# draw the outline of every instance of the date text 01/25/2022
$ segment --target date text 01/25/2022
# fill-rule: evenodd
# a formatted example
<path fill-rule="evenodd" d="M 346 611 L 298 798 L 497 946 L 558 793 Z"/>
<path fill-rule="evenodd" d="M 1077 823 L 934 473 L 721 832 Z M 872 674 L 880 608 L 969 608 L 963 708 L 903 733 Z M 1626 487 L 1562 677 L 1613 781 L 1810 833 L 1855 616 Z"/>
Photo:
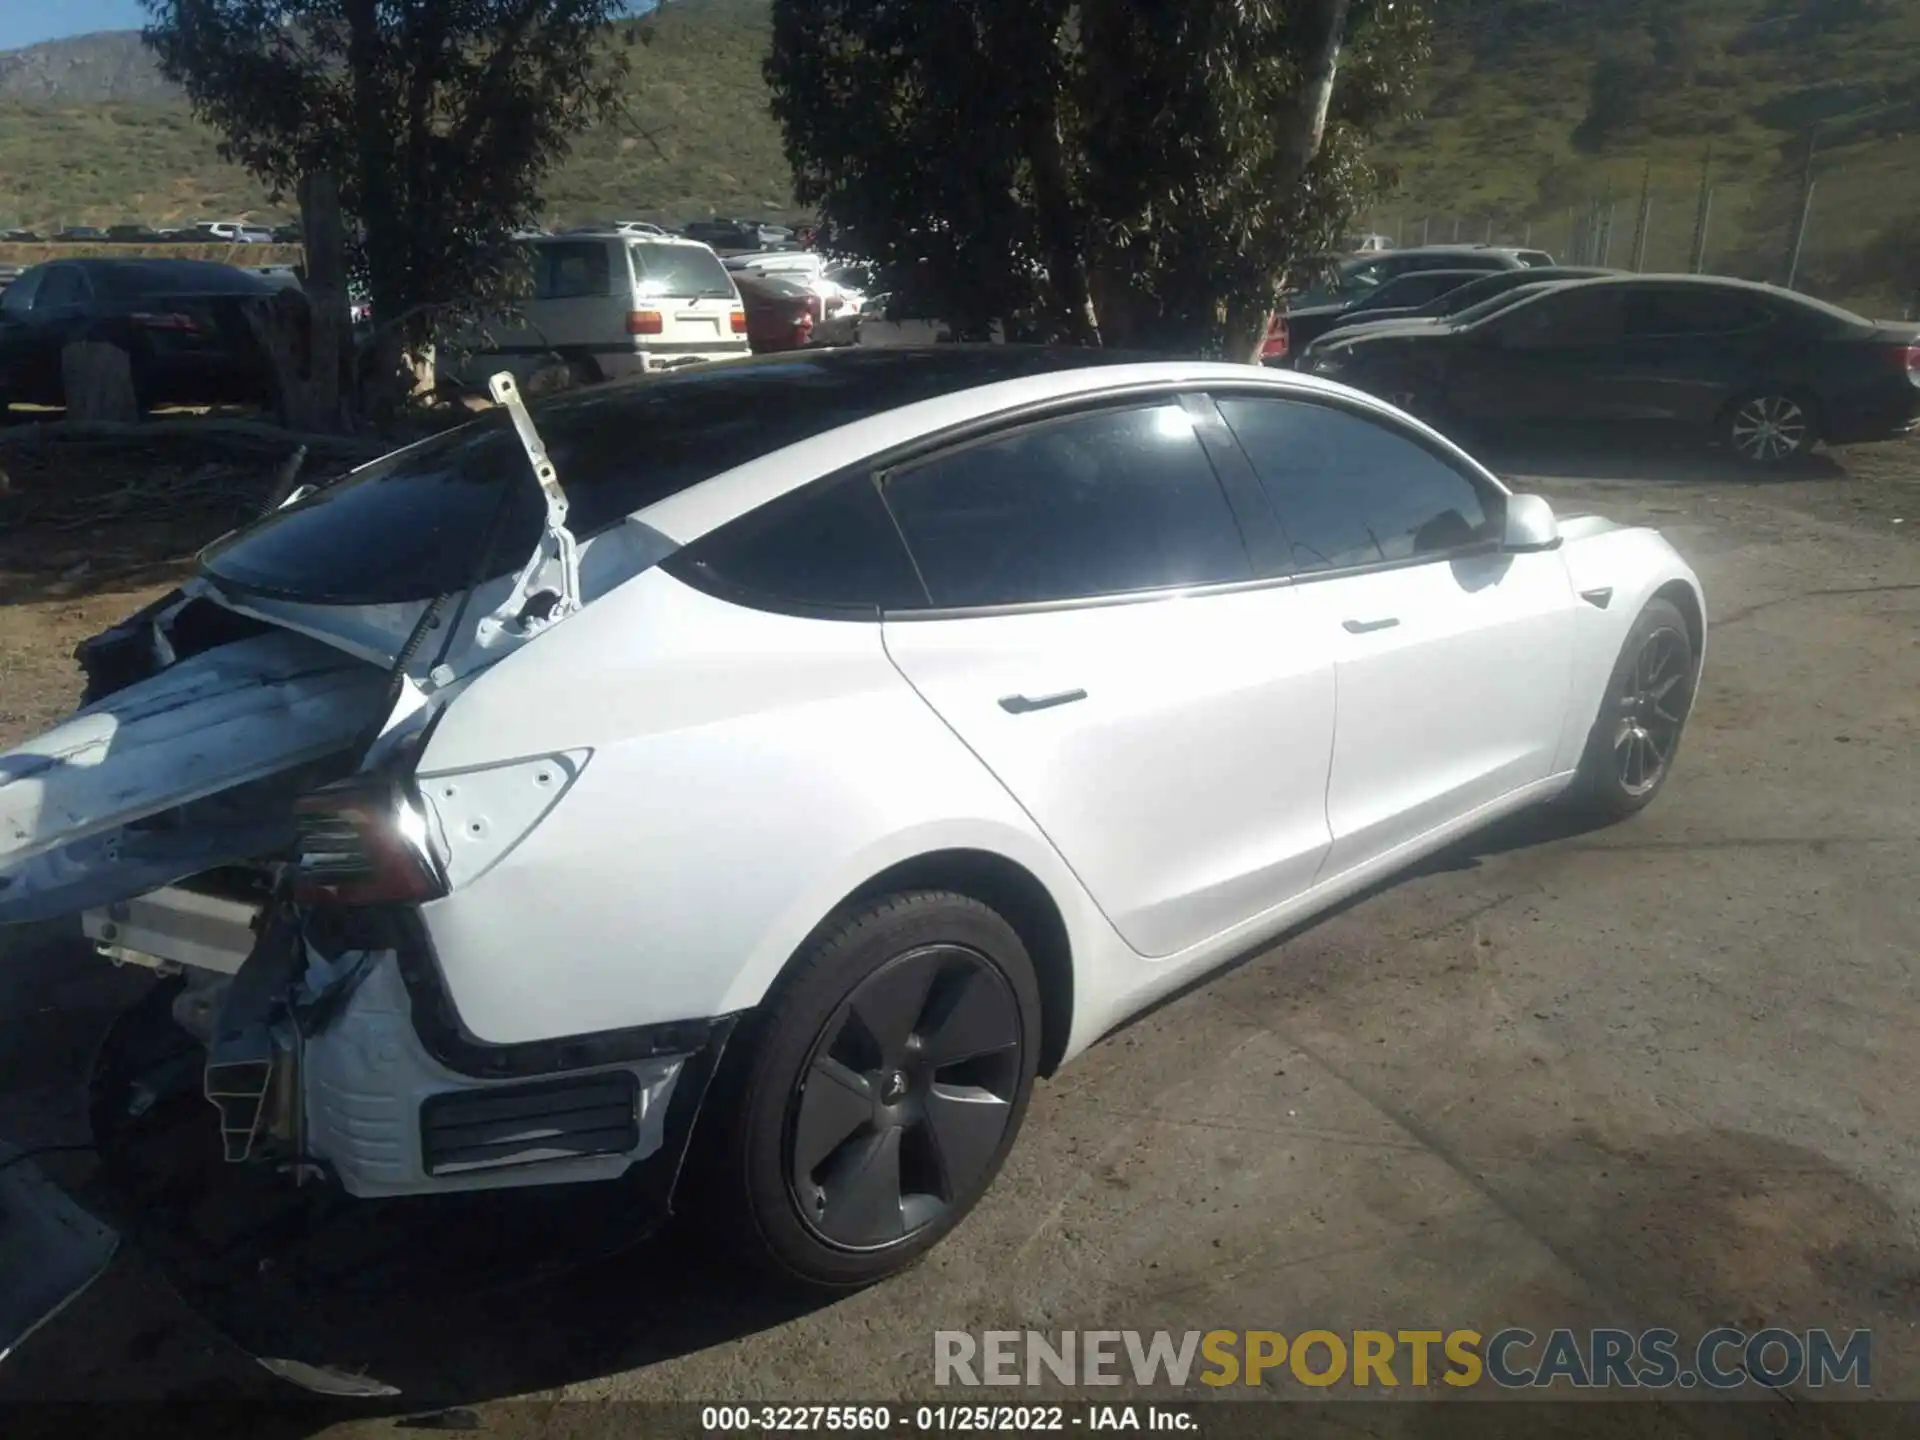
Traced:
<path fill-rule="evenodd" d="M 708 1434 L 835 1432 L 890 1433 L 897 1427 L 918 1432 L 1046 1432 L 1126 1430 L 1190 1432 L 1198 1429 L 1197 1418 L 1187 1410 L 1161 1406 L 1120 1404 L 1074 1405 L 959 1405 L 899 1407 L 880 1405 L 726 1405 L 702 1407 L 700 1428 Z"/>

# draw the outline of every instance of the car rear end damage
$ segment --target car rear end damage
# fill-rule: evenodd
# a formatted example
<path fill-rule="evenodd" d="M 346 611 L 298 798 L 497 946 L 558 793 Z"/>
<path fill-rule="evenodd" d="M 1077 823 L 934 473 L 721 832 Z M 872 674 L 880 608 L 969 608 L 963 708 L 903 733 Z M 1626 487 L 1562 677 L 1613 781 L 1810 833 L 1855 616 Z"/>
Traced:
<path fill-rule="evenodd" d="M 191 1102 L 222 1159 L 360 1199 L 424 1202 L 471 1191 L 621 1181 L 630 1240 L 664 1216 L 697 1108 L 732 1023 L 725 1018 L 551 1044 L 489 1046 L 464 1030 L 418 911 L 485 876 L 563 801 L 593 759 L 589 750 L 516 757 L 441 773 L 419 769 L 431 729 L 477 674 L 553 628 L 672 548 L 639 527 L 616 524 L 581 542 L 568 529 L 568 495 L 511 381 L 495 387 L 524 447 L 524 485 L 541 497 L 538 541 L 525 561 L 466 589 L 399 604 L 328 605 L 252 591 L 208 573 L 80 647 L 88 700 L 69 720 L 0 757 L 0 926 L 81 914 L 81 929 L 111 961 L 153 970 L 165 1002 L 153 1012 L 176 1043 L 137 1046 L 154 1061 L 104 1055 L 96 1078 L 96 1130 L 133 1131 L 171 1100 Z M 86 1245 L 38 1276 L 49 1290 L 98 1272 Z M 0 1351 L 51 1312 L 39 1302 L 0 1333 Z M 57 1204 L 26 1208 L 40 1231 L 69 1219 Z M 26 1220 L 0 1216 L 0 1248 L 25 1230 Z"/>

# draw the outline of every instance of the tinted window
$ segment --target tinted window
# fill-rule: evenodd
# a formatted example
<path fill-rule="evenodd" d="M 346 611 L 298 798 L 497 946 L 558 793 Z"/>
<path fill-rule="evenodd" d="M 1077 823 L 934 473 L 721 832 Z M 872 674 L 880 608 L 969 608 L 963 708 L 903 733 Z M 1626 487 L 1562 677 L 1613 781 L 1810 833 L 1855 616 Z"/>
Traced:
<path fill-rule="evenodd" d="M 44 267 L 34 267 L 24 271 L 0 293 L 0 311 L 17 319 L 23 318 L 32 307 L 36 295 L 47 272 Z"/>
<path fill-rule="evenodd" d="M 1552 255 L 1544 251 L 1530 250 L 1524 250 L 1517 253 L 1516 258 L 1524 265 L 1530 268 L 1552 266 L 1554 262 Z"/>
<path fill-rule="evenodd" d="M 1515 287 L 1448 314 L 1445 318 L 1455 325 L 1470 325 L 1502 312 L 1549 290 L 1551 285 L 1536 284 Z M 1511 272 L 1519 275 L 1526 272 Z"/>
<path fill-rule="evenodd" d="M 1411 440 L 1371 420 L 1342 410 L 1292 401 L 1222 397 L 1219 407 L 1251 460 L 1287 534 L 1296 570 L 1309 571 L 1407 559 L 1468 544 L 1491 534 L 1486 507 L 1478 489 L 1460 472 Z"/>
<path fill-rule="evenodd" d="M 84 279 L 78 270 L 70 266 L 56 266 L 49 271 L 39 290 L 34 309 L 43 312 L 54 312 L 83 306 L 89 297 Z"/>
<path fill-rule="evenodd" d="M 1604 344 L 1619 339 L 1623 331 L 1621 290 L 1614 286 L 1578 287 L 1549 292 L 1518 307 L 1497 326 L 1502 344 L 1511 349 L 1537 349 Z"/>
<path fill-rule="evenodd" d="M 717 257 L 704 246 L 641 244 L 629 246 L 634 262 L 635 278 L 643 296 L 731 298 L 734 293 L 731 279 Z"/>
<path fill-rule="evenodd" d="M 204 293 L 246 294 L 267 294 L 276 286 L 270 278 L 213 262 L 158 260 L 152 261 L 120 262 L 94 267 L 90 278 L 99 292 L 119 300 L 145 295 Z"/>
<path fill-rule="evenodd" d="M 1724 336 L 1757 330 L 1771 324 L 1771 313 L 1747 297 L 1736 292 L 1704 288 L 1656 287 L 1629 291 L 1625 304 L 1626 333 L 1640 337 Z"/>
<path fill-rule="evenodd" d="M 582 538 L 711 476 L 818 434 L 918 401 L 1018 376 L 1111 362 L 1111 354 L 1087 347 L 1057 352 L 1008 346 L 945 346 L 921 351 L 859 349 L 745 359 L 556 396 L 531 407 L 570 501 L 569 527 Z M 503 415 L 495 414 L 381 461 L 218 544 L 204 557 L 208 571 L 235 584 L 324 603 L 398 603 L 466 587 L 475 569 L 489 579 L 524 563 L 540 533 L 544 509 L 521 449 Z M 485 556 L 485 540 L 501 505 L 499 543 Z"/>
<path fill-rule="evenodd" d="M 1177 586 L 1249 579 L 1251 571 L 1238 528 L 1186 412 L 1174 403 L 1043 422 L 891 476 L 884 489 L 936 607 L 1052 601 Z"/>
<path fill-rule="evenodd" d="M 756 510 L 702 540 L 670 562 L 687 579 L 770 602 L 869 611 L 925 606 L 927 599 L 897 529 L 871 476 L 864 471 L 817 488 L 811 487 Z"/>
<path fill-rule="evenodd" d="M 533 297 L 537 300 L 606 296 L 610 291 L 609 248 L 603 241 L 542 245 L 537 248 Z"/>

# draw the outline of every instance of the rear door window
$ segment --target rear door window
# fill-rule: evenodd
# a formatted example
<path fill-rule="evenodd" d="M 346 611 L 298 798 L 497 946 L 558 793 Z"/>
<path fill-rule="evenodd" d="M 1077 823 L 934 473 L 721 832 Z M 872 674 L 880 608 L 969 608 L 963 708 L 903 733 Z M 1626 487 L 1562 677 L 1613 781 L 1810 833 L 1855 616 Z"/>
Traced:
<path fill-rule="evenodd" d="M 1175 402 L 1042 421 L 891 474 L 882 488 L 935 606 L 945 608 L 1052 602 L 1251 579 L 1251 565 L 1227 500 L 1187 413 Z"/>
<path fill-rule="evenodd" d="M 1333 407 L 1292 400 L 1221 396 L 1217 406 L 1249 458 L 1288 539 L 1295 571 L 1302 573 L 1439 556 L 1492 537 L 1488 500 L 1471 478 L 1417 442 L 1372 419 Z"/>
<path fill-rule="evenodd" d="M 611 271 L 608 245 L 600 241 L 543 244 L 536 247 L 533 299 L 544 300 L 607 296 L 611 291 Z"/>
<path fill-rule="evenodd" d="M 1625 303 L 1625 330 L 1632 338 L 1696 338 L 1741 335 L 1767 328 L 1774 321 L 1771 312 L 1743 294 L 1706 288 L 1648 287 L 1629 290 Z"/>
<path fill-rule="evenodd" d="M 732 280 L 717 256 L 705 246 L 652 244 L 640 242 L 628 246 L 633 259 L 635 280 L 642 297 L 707 298 L 731 299 L 735 293 Z"/>

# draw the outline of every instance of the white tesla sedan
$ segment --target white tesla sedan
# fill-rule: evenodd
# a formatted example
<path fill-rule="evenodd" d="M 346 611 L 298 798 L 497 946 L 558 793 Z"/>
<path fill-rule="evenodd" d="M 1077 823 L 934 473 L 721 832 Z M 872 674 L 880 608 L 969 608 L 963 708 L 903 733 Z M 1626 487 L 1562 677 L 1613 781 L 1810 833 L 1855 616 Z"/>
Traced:
<path fill-rule="evenodd" d="M 0 923 L 76 914 L 107 953 L 162 969 L 176 1019 L 206 1046 L 202 1084 L 228 1157 L 324 1178 L 352 1197 L 422 1197 L 503 1187 L 633 1184 L 660 1210 L 679 1186 L 780 1273 L 836 1288 L 884 1277 L 933 1245 L 980 1199 L 1015 1139 L 1033 1085 L 1146 1004 L 1428 853 L 1517 808 L 1558 800 L 1612 819 L 1644 807 L 1666 781 L 1700 673 L 1705 609 L 1693 571 L 1656 532 L 1552 513 L 1415 420 L 1342 386 L 1285 372 L 1007 346 L 769 356 L 564 395 L 529 411 L 498 381 L 499 411 L 308 492 L 209 549 L 191 583 L 82 647 L 88 702 L 64 724 L 0 758 Z"/>

